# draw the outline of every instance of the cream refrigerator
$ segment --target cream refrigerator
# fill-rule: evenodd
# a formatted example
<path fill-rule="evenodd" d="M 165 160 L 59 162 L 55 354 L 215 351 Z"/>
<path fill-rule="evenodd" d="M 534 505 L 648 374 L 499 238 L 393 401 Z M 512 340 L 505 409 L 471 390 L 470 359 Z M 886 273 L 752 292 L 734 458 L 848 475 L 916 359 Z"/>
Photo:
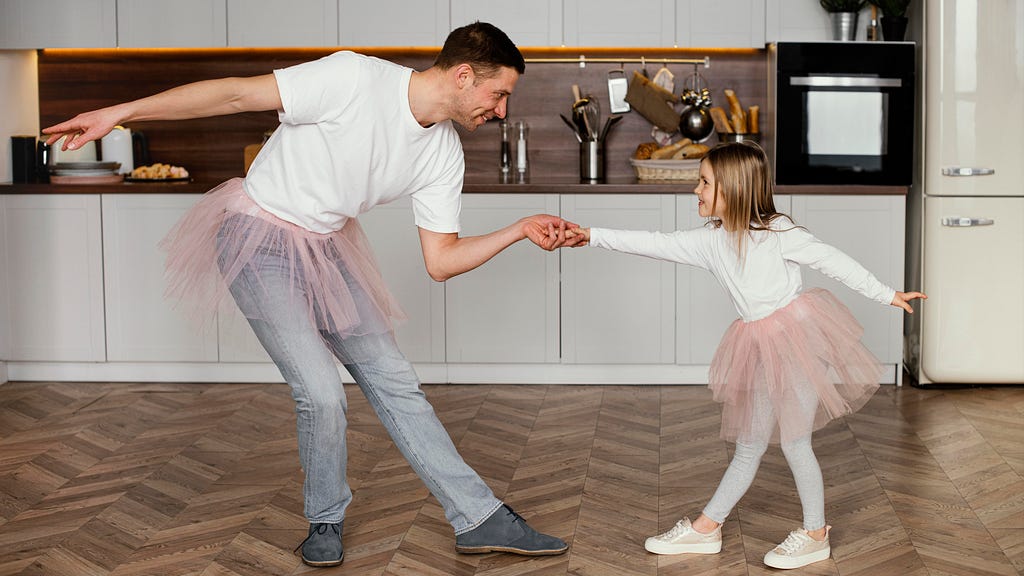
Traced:
<path fill-rule="evenodd" d="M 914 4 L 924 15 L 920 46 L 922 78 L 921 167 L 911 197 L 908 226 L 910 234 L 908 264 L 916 265 L 907 281 L 908 290 L 917 285 L 929 296 L 908 323 L 906 356 L 908 369 L 921 385 L 952 383 L 983 384 L 1024 384 L 1024 0 L 930 0 Z"/>

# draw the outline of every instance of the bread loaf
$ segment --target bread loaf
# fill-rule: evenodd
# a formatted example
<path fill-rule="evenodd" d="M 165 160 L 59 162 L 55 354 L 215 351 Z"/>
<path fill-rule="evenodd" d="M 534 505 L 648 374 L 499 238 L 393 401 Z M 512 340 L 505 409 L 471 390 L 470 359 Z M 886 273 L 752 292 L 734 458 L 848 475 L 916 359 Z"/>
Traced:
<path fill-rule="evenodd" d="M 710 110 L 711 116 L 717 132 L 722 133 L 729 133 L 733 132 L 730 122 L 723 108 L 719 107 L 712 107 Z"/>
<path fill-rule="evenodd" d="M 740 128 L 736 128 L 736 119 L 733 120 L 733 125 L 736 132 L 746 132 L 746 117 L 743 109 L 734 91 L 730 89 L 725 89 L 724 92 L 730 108 L 730 117 L 739 117 L 742 124 L 740 124 Z"/>
<path fill-rule="evenodd" d="M 645 160 L 650 159 L 653 152 L 659 148 L 659 145 L 655 142 L 645 142 L 638 145 L 633 157 L 639 160 Z"/>
<path fill-rule="evenodd" d="M 747 121 L 747 126 L 748 132 L 754 134 L 759 133 L 759 123 L 758 119 L 759 115 L 759 106 L 753 105 L 748 108 Z"/>
<path fill-rule="evenodd" d="M 671 158 L 674 159 L 696 159 L 701 158 L 711 149 L 706 145 L 698 143 L 691 143 L 680 148 Z"/>
<path fill-rule="evenodd" d="M 680 149 L 688 145 L 693 143 L 689 138 L 683 138 L 676 142 L 655 150 L 651 155 L 650 159 L 669 159 Z"/>

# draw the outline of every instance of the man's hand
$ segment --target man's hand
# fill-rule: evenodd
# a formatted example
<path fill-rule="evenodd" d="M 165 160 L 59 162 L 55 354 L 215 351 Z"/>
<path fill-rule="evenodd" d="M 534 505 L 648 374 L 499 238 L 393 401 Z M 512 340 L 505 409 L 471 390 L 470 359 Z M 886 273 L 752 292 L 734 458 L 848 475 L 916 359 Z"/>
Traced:
<path fill-rule="evenodd" d="M 564 246 L 573 247 L 582 241 L 581 236 L 568 233 L 569 229 L 578 228 L 576 224 L 563 220 L 559 217 L 545 214 L 539 214 L 524 218 L 519 221 L 523 234 L 535 244 L 545 250 L 550 251 Z"/>

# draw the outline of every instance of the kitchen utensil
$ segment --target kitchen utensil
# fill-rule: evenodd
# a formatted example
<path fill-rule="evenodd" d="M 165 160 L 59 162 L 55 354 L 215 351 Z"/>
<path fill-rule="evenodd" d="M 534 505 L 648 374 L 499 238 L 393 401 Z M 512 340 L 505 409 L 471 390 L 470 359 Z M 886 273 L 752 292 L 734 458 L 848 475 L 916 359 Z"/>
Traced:
<path fill-rule="evenodd" d="M 714 128 L 714 124 L 709 113 L 708 109 L 696 106 L 690 106 L 681 113 L 680 118 L 679 130 L 682 135 L 696 142 L 703 140 L 710 135 Z"/>
<path fill-rule="evenodd" d="M 583 97 L 586 102 L 583 106 L 583 111 L 585 123 L 588 129 L 589 140 L 598 140 L 599 136 L 600 117 L 601 113 L 599 103 L 597 99 L 589 95 Z"/>
<path fill-rule="evenodd" d="M 605 172 L 604 149 L 604 141 L 585 141 L 580 144 L 580 178 L 581 182 L 599 182 L 603 180 Z"/>
<path fill-rule="evenodd" d="M 746 141 L 755 143 L 760 141 L 760 133 L 723 133 L 719 132 L 718 137 L 720 142 L 742 142 Z"/>
<path fill-rule="evenodd" d="M 606 140 L 607 135 L 611 127 L 616 123 L 622 119 L 622 116 L 614 115 L 607 118 L 601 132 L 599 139 L 602 143 Z"/>
<path fill-rule="evenodd" d="M 570 120 L 563 114 L 559 114 L 560 117 L 564 122 L 573 132 L 579 142 L 582 143 L 583 139 L 575 124 Z"/>
<path fill-rule="evenodd" d="M 120 164 L 119 173 L 123 174 L 131 172 L 134 167 L 133 136 L 132 131 L 121 126 L 115 126 L 113 130 L 106 135 L 102 137 L 100 153 L 103 160 L 108 161 L 116 162 Z"/>
<path fill-rule="evenodd" d="M 629 103 L 625 102 L 625 97 L 628 87 L 628 81 L 623 68 L 615 70 L 608 71 L 608 84 L 610 107 L 610 112 L 614 114 L 630 112 L 630 107 Z"/>

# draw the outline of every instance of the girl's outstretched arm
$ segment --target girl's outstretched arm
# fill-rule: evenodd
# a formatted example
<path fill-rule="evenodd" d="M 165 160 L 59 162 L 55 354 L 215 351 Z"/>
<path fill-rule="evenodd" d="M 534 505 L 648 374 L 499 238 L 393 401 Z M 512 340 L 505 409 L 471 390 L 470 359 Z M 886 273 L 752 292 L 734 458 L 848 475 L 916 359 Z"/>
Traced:
<path fill-rule="evenodd" d="M 927 297 L 924 293 L 918 292 L 903 292 L 897 291 L 891 303 L 892 306 L 901 307 L 908 313 L 914 314 L 909 302 L 915 299 L 927 299 Z"/>

